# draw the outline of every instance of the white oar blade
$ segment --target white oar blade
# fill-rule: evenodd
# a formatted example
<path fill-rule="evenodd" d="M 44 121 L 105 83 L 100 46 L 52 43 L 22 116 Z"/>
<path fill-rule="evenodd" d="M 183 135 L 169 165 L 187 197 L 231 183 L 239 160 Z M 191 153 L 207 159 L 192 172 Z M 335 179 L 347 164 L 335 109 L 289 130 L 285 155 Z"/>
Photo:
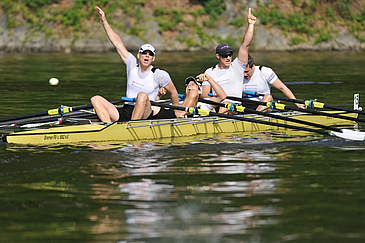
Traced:
<path fill-rule="evenodd" d="M 346 129 L 341 129 L 342 132 L 348 134 L 360 135 L 365 136 L 365 132 L 358 131 Z"/>
<path fill-rule="evenodd" d="M 364 141 L 365 139 L 365 133 L 363 132 L 355 131 L 346 129 L 342 129 L 342 132 L 333 132 L 335 131 L 330 132 L 330 136 L 331 135 L 339 137 L 350 140 L 359 141 Z"/>

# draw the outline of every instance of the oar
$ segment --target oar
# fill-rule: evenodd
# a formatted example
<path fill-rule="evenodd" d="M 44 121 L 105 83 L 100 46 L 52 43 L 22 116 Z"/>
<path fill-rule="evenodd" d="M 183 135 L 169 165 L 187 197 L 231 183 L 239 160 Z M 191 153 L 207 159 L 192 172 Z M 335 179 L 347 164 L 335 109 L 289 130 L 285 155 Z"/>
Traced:
<path fill-rule="evenodd" d="M 365 114 L 365 111 L 359 110 L 350 109 L 342 107 L 334 106 L 319 102 L 312 100 L 307 100 L 305 101 L 297 99 L 290 99 L 290 98 L 273 95 L 271 96 L 275 99 L 288 101 L 288 102 L 304 104 L 308 107 L 311 108 L 325 108 L 334 110 L 350 112 L 352 113 Z M 245 95 L 246 94 L 254 96 L 264 96 L 264 94 L 260 94 L 256 92 L 245 91 Z"/>
<path fill-rule="evenodd" d="M 243 112 L 247 112 L 252 114 L 256 114 L 269 117 L 292 122 L 320 128 L 328 130 L 333 130 L 338 132 L 342 132 L 342 130 L 338 128 L 310 122 L 306 121 L 299 120 L 289 117 L 282 116 L 266 112 L 259 111 L 234 104 L 226 104 L 218 102 L 211 101 L 206 99 L 198 98 L 199 102 L 201 102 L 213 105 L 224 107 L 232 111 Z"/>
<path fill-rule="evenodd" d="M 231 115 L 219 113 L 212 112 L 210 111 L 193 108 L 188 108 L 188 112 L 203 115 L 215 116 L 233 119 L 251 122 L 280 127 L 292 129 L 297 130 L 312 132 L 325 135 L 329 135 L 338 137 L 351 140 L 360 141 L 364 141 L 365 139 L 365 133 L 361 132 L 344 129 L 340 130 L 343 132 L 330 131 L 320 130 L 303 127 L 296 126 L 285 124 L 277 123 L 249 118 L 242 117 L 235 115 Z"/>
<path fill-rule="evenodd" d="M 267 125 L 280 127 L 303 131 L 312 132 L 324 135 L 329 135 L 338 137 L 351 140 L 362 141 L 365 139 L 365 133 L 350 130 L 342 129 L 342 132 L 330 131 L 321 130 L 313 129 L 305 127 L 301 127 L 292 125 L 277 123 L 261 120 L 234 115 L 225 114 L 221 113 L 216 113 L 211 111 L 205 110 L 200 109 L 196 107 L 186 107 L 176 106 L 150 101 L 152 105 L 157 106 L 180 110 L 188 112 L 197 115 L 210 116 L 214 116 L 232 119 L 250 122 L 263 124 Z M 131 98 L 122 97 L 122 100 L 129 101 L 135 101 L 135 99 Z M 346 132 L 343 131 L 346 130 Z"/>
<path fill-rule="evenodd" d="M 93 108 L 92 104 L 87 104 L 89 105 L 82 105 L 74 107 L 62 106 L 58 107 L 60 108 L 52 109 L 47 111 L 36 113 L 29 114 L 16 116 L 4 118 L 0 118 L 0 123 L 10 121 L 24 119 L 36 117 L 43 116 L 63 115 L 70 112 L 86 109 L 90 109 Z M 110 101 L 110 103 L 115 104 L 125 102 L 122 100 L 118 100 L 114 101 Z"/>
<path fill-rule="evenodd" d="M 337 114 L 328 113 L 320 111 L 313 110 L 307 109 L 302 109 L 298 107 L 290 106 L 285 105 L 285 104 L 274 102 L 263 102 L 259 101 L 251 100 L 247 98 L 242 98 L 230 96 L 227 96 L 227 99 L 244 102 L 248 102 L 266 106 L 272 109 L 284 110 L 288 110 L 299 111 L 317 115 L 321 115 L 340 119 L 349 120 L 357 122 L 365 122 L 365 119 L 352 117 L 345 116 Z"/>
<path fill-rule="evenodd" d="M 4 128 L 15 127 L 19 127 L 25 124 L 29 124 L 42 123 L 58 121 L 60 125 L 62 123 L 63 123 L 72 119 L 92 119 L 97 117 L 96 113 L 91 112 L 79 111 L 74 111 L 76 112 L 69 113 L 62 116 L 61 115 L 43 116 L 34 117 L 16 120 L 5 122 L 0 123 L 0 129 Z"/>

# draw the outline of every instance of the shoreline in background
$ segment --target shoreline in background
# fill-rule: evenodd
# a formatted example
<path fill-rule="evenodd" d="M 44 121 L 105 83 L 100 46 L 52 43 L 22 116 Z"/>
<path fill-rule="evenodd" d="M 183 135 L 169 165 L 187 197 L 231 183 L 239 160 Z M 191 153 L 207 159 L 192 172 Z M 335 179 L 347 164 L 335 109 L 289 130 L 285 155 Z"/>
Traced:
<path fill-rule="evenodd" d="M 247 27 L 247 7 L 252 7 L 254 13 L 258 18 L 253 39 L 250 50 L 255 51 L 345 51 L 360 52 L 365 50 L 364 19 L 365 6 L 360 2 L 355 1 L 349 6 L 337 0 L 327 4 L 298 0 L 294 1 L 290 0 L 271 1 L 259 0 L 225 0 L 215 1 L 221 3 L 209 8 L 202 3 L 214 1 L 198 1 L 182 0 L 177 3 L 173 4 L 165 0 L 156 0 L 148 3 L 139 3 L 135 6 L 131 3 L 121 3 L 117 1 L 110 1 L 104 6 L 110 23 L 115 31 L 121 35 L 128 50 L 135 51 L 144 43 L 148 42 L 154 45 L 158 51 L 170 51 L 177 52 L 186 51 L 193 52 L 214 50 L 217 44 L 221 42 L 228 42 L 234 49 L 239 47 Z M 42 1 L 34 1 L 36 8 L 28 3 L 8 1 L 0 5 L 0 53 L 102 53 L 116 51 L 107 38 L 94 10 L 94 5 L 90 2 L 86 2 L 80 5 L 71 0 L 52 0 L 52 4 L 47 4 Z"/>

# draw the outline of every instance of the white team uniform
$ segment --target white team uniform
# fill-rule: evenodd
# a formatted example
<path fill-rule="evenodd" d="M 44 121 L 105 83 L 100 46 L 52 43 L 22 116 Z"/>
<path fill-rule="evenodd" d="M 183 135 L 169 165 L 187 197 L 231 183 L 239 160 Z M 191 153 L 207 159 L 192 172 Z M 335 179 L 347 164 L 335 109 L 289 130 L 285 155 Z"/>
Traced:
<path fill-rule="evenodd" d="M 197 106 L 199 109 L 212 111 L 215 107 L 209 104 L 201 102 L 199 102 L 198 101 Z M 205 98 L 205 99 L 209 100 L 211 98 Z"/>
<path fill-rule="evenodd" d="M 278 78 L 274 71 L 271 68 L 262 66 L 255 66 L 255 71 L 252 77 L 248 80 L 244 78 L 243 81 L 243 92 L 245 91 L 256 92 L 262 94 L 270 94 L 270 85 L 274 83 L 277 79 Z M 256 98 L 256 100 L 261 100 L 262 98 L 261 96 L 260 98 Z"/>
<path fill-rule="evenodd" d="M 205 73 L 212 77 L 215 82 L 220 85 L 227 95 L 228 96 L 242 97 L 243 85 L 242 81 L 244 77 L 244 71 L 246 67 L 247 63 L 241 63 L 236 56 L 229 67 L 223 70 L 218 68 L 218 63 L 216 66 L 206 69 Z M 204 81 L 201 85 L 210 85 L 208 81 Z M 211 91 L 214 92 L 214 90 Z"/>
<path fill-rule="evenodd" d="M 146 72 L 141 72 L 138 67 L 138 63 L 136 58 L 130 52 L 127 59 L 125 62 L 127 69 L 127 79 L 126 98 L 133 98 L 137 97 L 138 93 L 143 92 L 147 94 L 150 100 L 155 101 L 158 94 L 159 89 L 169 84 L 171 80 L 170 76 L 167 72 L 163 70 L 157 69 L 153 72 L 153 66 Z M 134 102 L 125 102 L 130 105 L 134 105 Z"/>

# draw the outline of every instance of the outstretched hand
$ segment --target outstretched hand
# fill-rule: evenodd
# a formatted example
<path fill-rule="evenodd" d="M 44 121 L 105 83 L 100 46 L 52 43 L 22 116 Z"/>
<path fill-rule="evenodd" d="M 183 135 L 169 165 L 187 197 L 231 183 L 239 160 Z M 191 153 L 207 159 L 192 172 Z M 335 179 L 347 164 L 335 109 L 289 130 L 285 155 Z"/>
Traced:
<path fill-rule="evenodd" d="M 255 24 L 256 22 L 256 17 L 255 16 L 251 14 L 251 8 L 249 8 L 248 15 L 248 24 Z"/>
<path fill-rule="evenodd" d="M 95 9 L 98 15 L 99 15 L 100 21 L 102 24 L 105 22 L 106 18 L 105 19 L 105 14 L 103 10 L 97 6 L 95 6 Z"/>

